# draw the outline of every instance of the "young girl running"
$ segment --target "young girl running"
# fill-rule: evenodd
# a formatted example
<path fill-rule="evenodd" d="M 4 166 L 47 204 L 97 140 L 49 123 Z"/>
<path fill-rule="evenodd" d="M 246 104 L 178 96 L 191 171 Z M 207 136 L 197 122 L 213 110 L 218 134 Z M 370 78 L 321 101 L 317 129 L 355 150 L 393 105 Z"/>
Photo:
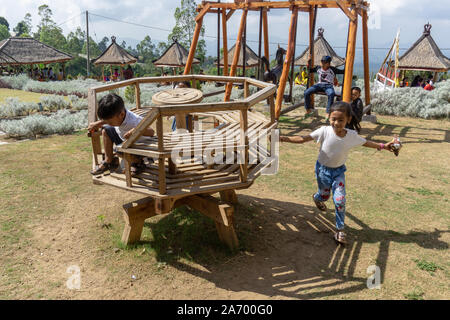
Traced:
<path fill-rule="evenodd" d="M 345 185 L 345 174 L 346 168 L 345 163 L 350 149 L 357 146 L 363 146 L 377 149 L 380 151 L 384 149 L 392 151 L 392 145 L 394 141 L 384 144 L 380 144 L 367 140 L 360 136 L 354 130 L 358 128 L 356 119 L 353 119 L 350 104 L 343 102 L 337 102 L 332 105 L 330 112 L 330 126 L 324 126 L 313 132 L 307 136 L 293 136 L 295 137 L 283 136 L 280 137 L 280 142 L 303 143 L 314 140 L 321 145 L 317 163 L 315 170 L 318 186 L 318 192 L 313 195 L 313 200 L 319 210 L 324 211 L 328 210 L 325 203 L 330 197 L 330 193 L 332 190 L 336 216 L 336 227 L 337 231 L 334 236 L 335 240 L 340 243 L 346 244 L 346 235 L 344 232 L 344 227 L 346 196 Z M 346 125 L 350 126 L 353 129 L 346 129 Z"/>

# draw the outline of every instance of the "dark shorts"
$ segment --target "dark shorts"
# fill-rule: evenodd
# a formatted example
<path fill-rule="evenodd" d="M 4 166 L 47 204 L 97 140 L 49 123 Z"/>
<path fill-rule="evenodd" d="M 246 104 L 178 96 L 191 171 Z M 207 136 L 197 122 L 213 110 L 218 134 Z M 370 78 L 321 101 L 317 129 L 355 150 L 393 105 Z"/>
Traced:
<path fill-rule="evenodd" d="M 103 128 L 106 132 L 108 136 L 115 145 L 119 145 L 123 143 L 123 141 L 118 134 L 114 126 L 105 125 Z"/>

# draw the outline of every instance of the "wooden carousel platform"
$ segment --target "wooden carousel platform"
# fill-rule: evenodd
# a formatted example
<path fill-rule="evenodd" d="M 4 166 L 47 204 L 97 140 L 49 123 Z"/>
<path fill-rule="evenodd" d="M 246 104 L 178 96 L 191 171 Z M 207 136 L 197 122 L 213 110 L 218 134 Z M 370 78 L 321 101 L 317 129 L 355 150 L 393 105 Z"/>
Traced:
<path fill-rule="evenodd" d="M 233 224 L 233 205 L 237 200 L 235 190 L 249 188 L 266 169 L 277 164 L 278 159 L 274 155 L 274 147 L 270 141 L 270 135 L 277 126 L 274 115 L 274 100 L 275 86 L 252 79 L 242 78 L 199 76 L 194 75 L 160 78 L 143 78 L 131 80 L 139 93 L 139 83 L 179 80 L 225 81 L 240 82 L 244 84 L 245 99 L 231 102 L 158 105 L 150 107 L 141 107 L 138 99 L 135 112 L 144 118 L 129 138 L 117 150 L 117 155 L 122 159 L 123 167 L 115 172 L 107 172 L 93 177 L 93 183 L 108 185 L 145 195 L 144 199 L 124 206 L 126 227 L 121 241 L 127 244 L 139 241 L 145 219 L 158 214 L 166 214 L 178 206 L 186 205 L 215 220 L 220 239 L 233 249 L 237 248 L 238 243 Z M 130 80 L 112 85 L 99 87 L 89 90 L 90 112 L 90 121 L 94 121 L 97 108 L 96 93 L 130 85 Z M 101 132 L 91 133 L 93 152 L 93 166 L 97 165 L 104 156 L 100 141 Z M 271 106 L 271 119 L 258 112 L 249 110 L 254 104 L 267 99 Z M 135 175 L 131 175 L 131 161 L 137 156 L 142 157 L 147 165 L 143 171 Z M 177 119 L 177 130 L 173 132 L 164 131 L 163 118 L 174 115 Z M 198 120 L 206 120 L 217 125 L 208 129 L 203 129 Z M 143 132 L 150 127 L 155 128 L 156 135 L 152 137 L 144 137 Z M 249 95 L 249 85 L 256 85 L 259 90 L 253 95 Z M 220 193 L 220 200 L 211 195 Z M 188 120 L 188 128 L 182 128 L 186 123 L 186 116 Z"/>

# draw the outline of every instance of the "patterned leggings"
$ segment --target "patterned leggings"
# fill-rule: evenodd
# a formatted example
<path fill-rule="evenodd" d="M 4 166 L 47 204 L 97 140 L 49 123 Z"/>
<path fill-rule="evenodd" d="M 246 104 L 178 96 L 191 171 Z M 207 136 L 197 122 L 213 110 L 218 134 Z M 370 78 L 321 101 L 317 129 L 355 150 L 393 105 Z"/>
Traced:
<path fill-rule="evenodd" d="M 317 160 L 316 167 L 316 175 L 318 186 L 318 192 L 314 196 L 315 201 L 325 202 L 330 198 L 331 190 L 333 193 L 333 198 L 335 206 L 336 220 L 336 227 L 339 231 L 344 229 L 345 212 L 346 199 L 345 182 L 345 174 L 346 169 L 345 165 L 337 168 L 331 168 L 321 165 Z"/>

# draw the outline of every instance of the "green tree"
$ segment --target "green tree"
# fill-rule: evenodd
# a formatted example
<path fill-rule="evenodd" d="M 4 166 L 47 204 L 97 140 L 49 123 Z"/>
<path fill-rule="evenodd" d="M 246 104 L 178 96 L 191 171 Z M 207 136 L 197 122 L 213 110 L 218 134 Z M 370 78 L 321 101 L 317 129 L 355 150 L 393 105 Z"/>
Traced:
<path fill-rule="evenodd" d="M 150 36 L 147 35 L 136 47 L 136 50 L 139 57 L 142 57 L 142 61 L 148 63 L 153 61 L 156 57 L 155 52 L 156 48 L 154 44 L 152 42 Z"/>
<path fill-rule="evenodd" d="M 29 37 L 29 36 L 31 33 L 32 28 L 31 19 L 31 14 L 27 13 L 22 21 L 19 22 L 13 30 L 16 34 L 17 37 Z"/>
<path fill-rule="evenodd" d="M 6 26 L 4 25 L 0 25 L 0 41 L 6 39 L 7 39 L 11 36 Z"/>
<path fill-rule="evenodd" d="M 195 18 L 197 15 L 196 7 L 197 7 L 195 0 L 181 0 L 180 7 L 175 8 L 174 18 L 175 16 L 176 23 L 174 27 L 168 37 L 169 43 L 173 39 L 177 39 L 179 43 L 186 47 L 186 48 L 190 48 L 192 39 L 194 32 L 196 24 Z M 206 55 L 206 42 L 202 39 L 198 41 L 196 53 L 196 57 L 203 61 Z M 204 27 L 202 27 L 200 32 L 200 36 L 203 37 L 205 32 Z"/>
<path fill-rule="evenodd" d="M 67 41 L 62 32 L 62 29 L 56 25 L 52 18 L 53 13 L 52 12 L 48 5 L 41 5 L 38 9 L 38 13 L 41 18 L 40 24 L 39 22 L 38 26 L 38 30 L 34 37 L 38 40 L 44 43 L 61 50 L 66 50 Z"/>
<path fill-rule="evenodd" d="M 109 41 L 110 41 L 108 37 L 104 37 L 98 44 L 98 47 L 101 52 L 103 52 L 107 49 Z"/>
<path fill-rule="evenodd" d="M 15 36 L 18 37 L 20 37 L 25 34 L 29 34 L 29 31 L 27 26 L 25 22 L 24 21 L 20 21 L 13 30 L 15 32 Z"/>
<path fill-rule="evenodd" d="M 78 27 L 75 32 L 70 32 L 67 37 L 67 51 L 70 53 L 74 54 L 78 54 L 82 53 L 83 47 L 85 43 L 86 35 L 86 33 L 79 27 Z"/>
<path fill-rule="evenodd" d="M 90 57 L 91 59 L 99 56 L 102 52 L 99 48 L 96 42 L 90 37 L 89 38 L 89 45 Z M 83 54 L 87 54 L 87 44 L 86 40 L 83 44 L 82 52 Z"/>
<path fill-rule="evenodd" d="M 6 27 L 9 32 L 10 28 L 9 30 L 9 24 L 7 20 L 3 17 L 0 17 L 0 25 L 2 25 L 6 26 Z"/>

